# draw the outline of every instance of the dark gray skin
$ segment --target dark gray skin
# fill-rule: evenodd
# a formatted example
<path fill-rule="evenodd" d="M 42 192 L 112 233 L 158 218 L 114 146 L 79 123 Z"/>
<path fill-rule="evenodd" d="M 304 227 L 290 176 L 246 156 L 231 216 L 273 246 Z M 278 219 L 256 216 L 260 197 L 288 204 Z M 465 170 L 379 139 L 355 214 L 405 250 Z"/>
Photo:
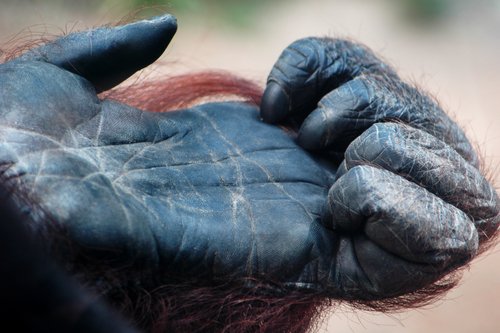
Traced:
<path fill-rule="evenodd" d="M 159 57 L 177 29 L 175 19 L 169 15 L 124 26 L 72 34 L 28 52 L 18 58 L 0 65 L 0 162 L 4 175 L 4 186 L 13 189 L 13 198 L 33 229 L 43 230 L 49 221 L 64 227 L 70 242 L 98 260 L 105 258 L 126 265 L 141 265 L 148 283 L 161 284 L 163 278 L 173 273 L 188 277 L 223 280 L 261 279 L 289 288 L 312 290 L 331 297 L 373 299 L 396 296 L 419 289 L 469 261 L 476 255 L 479 244 L 498 228 L 499 199 L 495 191 L 478 170 L 478 159 L 462 131 L 431 99 L 404 82 L 388 67 L 363 46 L 343 40 L 308 38 L 293 43 L 281 55 L 270 74 L 261 109 L 235 102 L 212 103 L 170 113 L 150 113 L 111 100 L 100 100 L 96 94 L 110 88 Z M 294 124 L 299 129 L 296 137 L 273 124 Z"/>

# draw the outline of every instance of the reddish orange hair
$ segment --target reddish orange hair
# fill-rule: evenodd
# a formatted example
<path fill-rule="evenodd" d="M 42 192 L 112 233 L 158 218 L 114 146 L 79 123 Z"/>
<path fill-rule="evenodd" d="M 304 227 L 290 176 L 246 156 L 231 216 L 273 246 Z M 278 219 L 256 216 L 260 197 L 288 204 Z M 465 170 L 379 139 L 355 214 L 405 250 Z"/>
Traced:
<path fill-rule="evenodd" d="M 119 87 L 103 94 L 101 97 L 110 98 L 140 109 L 155 112 L 164 112 L 187 107 L 194 105 L 203 101 L 226 100 L 233 98 L 254 105 L 259 105 L 261 100 L 263 90 L 259 85 L 252 81 L 239 77 L 227 72 L 219 71 L 205 71 L 203 72 L 185 74 L 173 76 L 163 80 L 142 82 L 126 87 Z"/>

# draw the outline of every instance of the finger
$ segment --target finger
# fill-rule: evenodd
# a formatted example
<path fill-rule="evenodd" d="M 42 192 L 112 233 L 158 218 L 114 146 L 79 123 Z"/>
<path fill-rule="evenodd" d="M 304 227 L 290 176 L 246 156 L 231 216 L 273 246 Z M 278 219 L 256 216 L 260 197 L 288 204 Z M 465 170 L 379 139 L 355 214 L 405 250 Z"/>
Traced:
<path fill-rule="evenodd" d="M 363 233 L 370 240 L 386 251 L 404 260 L 414 263 L 431 265 L 443 271 L 467 262 L 476 254 L 478 246 L 478 237 L 476 229 L 465 213 L 417 185 L 388 171 L 368 166 L 357 166 L 352 168 L 333 185 L 328 194 L 328 207 L 324 221 L 326 226 L 338 231 L 354 235 Z"/>
<path fill-rule="evenodd" d="M 344 84 L 325 96 L 319 103 L 318 108 L 311 113 L 305 120 L 300 128 L 297 139 L 298 143 L 303 147 L 310 150 L 319 150 L 327 148 L 339 152 L 343 152 L 351 141 L 355 139 L 361 132 L 377 121 L 375 112 L 364 112 L 369 106 L 373 98 L 373 93 L 363 80 L 358 78 Z"/>
<path fill-rule="evenodd" d="M 145 20 L 118 27 L 105 27 L 83 32 L 74 33 L 32 50 L 19 57 L 16 61 L 42 61 L 50 63 L 84 77 L 93 84 L 98 92 L 107 90 L 118 84 L 139 70 L 154 62 L 163 52 L 171 40 L 177 29 L 176 18 L 170 15 L 165 15 L 148 20 Z"/>
<path fill-rule="evenodd" d="M 380 123 L 372 126 L 359 137 L 350 144 L 345 154 L 345 168 L 349 169 L 357 165 L 366 164 L 379 166 L 405 178 L 423 187 L 432 193 L 466 213 L 474 222 L 479 231 L 480 238 L 487 238 L 494 234 L 499 224 L 500 203 L 496 191 L 474 166 L 468 163 L 453 149 L 445 143 L 422 131 L 402 124 L 388 123 Z"/>
<path fill-rule="evenodd" d="M 426 132 L 445 142 L 454 149 L 471 164 L 477 167 L 479 163 L 473 148 L 463 132 L 456 123 L 451 120 L 433 100 L 417 89 L 399 80 L 378 76 L 359 76 L 336 89 L 322 98 L 317 107 L 304 121 L 299 131 L 297 139 L 300 145 L 307 149 L 314 150 L 328 149 L 338 152 L 343 152 L 353 140 L 372 125 L 379 122 L 392 121 L 402 122 Z"/>
<path fill-rule="evenodd" d="M 412 262 L 408 261 L 389 252 L 379 246 L 362 234 L 356 235 L 345 235 L 340 237 L 335 266 L 335 276 L 334 281 L 335 289 L 339 291 L 342 297 L 348 297 L 352 299 L 378 299 L 402 295 L 422 288 L 436 281 L 446 273 L 441 269 L 430 265 Z"/>
<path fill-rule="evenodd" d="M 261 115 L 265 122 L 278 123 L 291 116 L 303 117 L 313 110 L 322 96 L 342 84 L 363 73 L 376 73 L 388 75 L 396 75 L 389 67 L 382 62 L 366 47 L 346 40 L 325 38 L 306 38 L 294 42 L 284 50 L 271 70 L 261 104 Z"/>

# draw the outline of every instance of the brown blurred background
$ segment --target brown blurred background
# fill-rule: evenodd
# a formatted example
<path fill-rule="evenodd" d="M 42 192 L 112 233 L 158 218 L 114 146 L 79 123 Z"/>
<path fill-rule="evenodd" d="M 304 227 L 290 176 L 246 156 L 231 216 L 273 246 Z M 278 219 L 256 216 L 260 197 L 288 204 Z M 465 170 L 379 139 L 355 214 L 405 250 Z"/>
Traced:
<path fill-rule="evenodd" d="M 0 0 L 0 45 L 6 45 L 36 37 L 57 35 L 98 25 L 116 22 L 131 16 L 144 16 L 170 12 L 178 16 L 179 28 L 177 35 L 157 66 L 143 71 L 142 77 L 206 69 L 219 69 L 231 71 L 264 84 L 267 73 L 283 48 L 295 39 L 311 35 L 347 37 L 363 42 L 380 54 L 397 68 L 404 77 L 414 81 L 432 93 L 466 130 L 472 140 L 478 144 L 490 171 L 500 185 L 500 146 L 500 0 L 338 0 L 280 1 L 250 0 L 246 1 L 216 0 L 126 1 Z M 461 285 L 439 302 L 426 308 L 395 314 L 378 314 L 361 312 L 344 307 L 335 309 L 325 320 L 319 332 L 354 333 L 401 332 L 500 333 L 500 247 L 498 247 L 474 262 L 469 271 L 465 271 Z"/>

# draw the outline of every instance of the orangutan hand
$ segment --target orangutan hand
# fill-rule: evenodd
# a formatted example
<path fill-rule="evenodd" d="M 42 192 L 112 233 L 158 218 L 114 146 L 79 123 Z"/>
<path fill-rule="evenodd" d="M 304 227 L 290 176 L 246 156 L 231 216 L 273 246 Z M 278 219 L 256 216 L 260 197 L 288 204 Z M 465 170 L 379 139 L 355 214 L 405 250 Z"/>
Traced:
<path fill-rule="evenodd" d="M 31 51 L 10 62 L 0 65 L 0 162 L 3 171 L 2 186 L 11 190 L 18 206 L 34 230 L 57 224 L 70 243 L 71 250 L 84 251 L 85 258 L 114 267 L 129 267 L 134 283 L 161 285 L 172 276 L 238 282 L 258 279 L 287 288 L 314 290 L 330 296 L 370 299 L 398 295 L 423 287 L 471 259 L 478 249 L 478 240 L 492 234 L 498 225 L 498 200 L 495 192 L 477 169 L 477 158 L 462 132 L 431 100 L 400 81 L 396 75 L 364 48 L 348 42 L 313 39 L 301 40 L 286 50 L 273 69 L 263 101 L 262 117 L 271 122 L 304 120 L 297 139 L 278 127 L 261 122 L 258 109 L 238 102 L 211 103 L 172 113 L 151 113 L 109 100 L 100 100 L 97 95 L 156 59 L 173 36 L 177 25 L 171 15 L 124 26 L 73 34 Z M 334 156 L 346 156 L 342 165 L 335 164 Z M 399 123 L 381 122 L 399 119 Z"/>
<path fill-rule="evenodd" d="M 271 71 L 262 103 L 261 114 L 264 120 L 271 123 L 290 123 L 299 126 L 297 143 L 308 150 L 343 160 L 337 172 L 337 180 L 330 189 L 322 220 L 324 226 L 340 236 L 340 241 L 329 277 L 340 290 L 342 297 L 371 295 L 387 296 L 415 290 L 474 257 L 480 243 L 495 234 L 499 221 L 499 201 L 496 192 L 478 170 L 478 159 L 471 145 L 462 131 L 431 98 L 401 80 L 393 70 L 381 61 L 366 47 L 349 41 L 324 38 L 307 38 L 295 42 L 285 49 Z"/>

